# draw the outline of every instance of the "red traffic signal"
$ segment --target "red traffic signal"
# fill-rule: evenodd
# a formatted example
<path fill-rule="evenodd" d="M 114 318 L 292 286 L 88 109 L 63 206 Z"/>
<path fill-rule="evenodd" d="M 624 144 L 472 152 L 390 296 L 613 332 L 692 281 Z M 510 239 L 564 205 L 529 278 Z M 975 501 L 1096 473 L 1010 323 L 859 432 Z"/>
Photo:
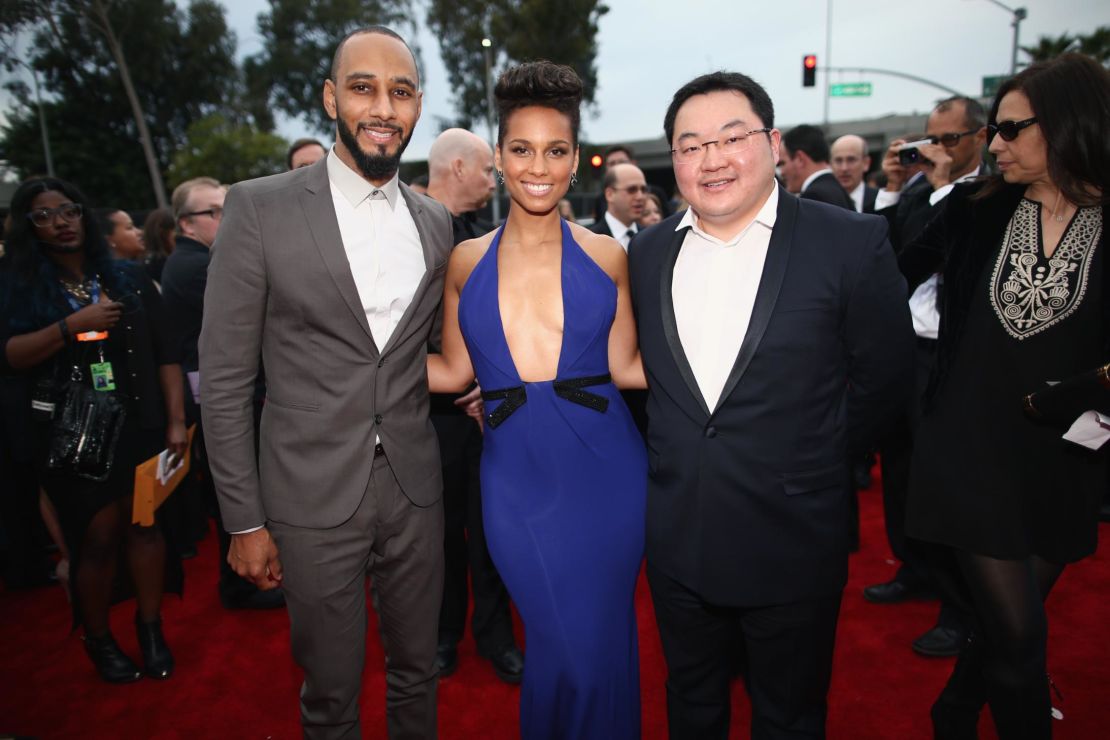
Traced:
<path fill-rule="evenodd" d="M 602 155 L 598 154 L 594 154 L 590 159 L 590 163 L 593 168 L 600 168 L 603 164 L 604 161 Z"/>
<path fill-rule="evenodd" d="M 813 54 L 803 56 L 803 87 L 814 87 L 816 83 L 817 57 Z"/>

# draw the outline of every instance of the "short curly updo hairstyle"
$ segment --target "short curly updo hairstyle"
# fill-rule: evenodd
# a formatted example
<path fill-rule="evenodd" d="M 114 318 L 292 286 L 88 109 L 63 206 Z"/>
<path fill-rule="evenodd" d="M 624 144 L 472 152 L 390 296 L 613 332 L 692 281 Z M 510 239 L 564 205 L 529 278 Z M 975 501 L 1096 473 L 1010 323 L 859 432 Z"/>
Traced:
<path fill-rule="evenodd" d="M 504 139 L 509 119 L 514 112 L 523 108 L 535 106 L 550 108 L 564 114 L 569 120 L 572 130 L 573 144 L 577 146 L 580 121 L 580 107 L 583 94 L 583 82 L 571 67 L 544 60 L 524 63 L 507 69 L 500 77 L 494 90 L 499 116 L 498 147 Z"/>

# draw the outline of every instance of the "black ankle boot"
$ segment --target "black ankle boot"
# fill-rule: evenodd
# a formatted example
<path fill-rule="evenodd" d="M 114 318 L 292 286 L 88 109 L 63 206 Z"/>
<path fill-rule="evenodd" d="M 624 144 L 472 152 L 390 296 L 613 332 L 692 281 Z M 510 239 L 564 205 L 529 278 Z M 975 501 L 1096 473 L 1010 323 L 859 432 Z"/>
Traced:
<path fill-rule="evenodd" d="M 172 674 L 174 669 L 174 658 L 162 634 L 160 618 L 150 623 L 143 623 L 136 614 L 136 629 L 138 640 L 142 655 L 146 675 L 152 678 L 162 680 L 169 678 Z"/>
<path fill-rule="evenodd" d="M 982 640 L 973 636 L 968 638 L 960 653 L 948 682 L 930 711 L 934 732 L 934 740 L 978 740 L 977 728 L 982 708 L 986 700 L 986 691 L 982 671 Z"/>
<path fill-rule="evenodd" d="M 135 664 L 120 648 L 109 632 L 100 637 L 87 636 L 83 638 L 85 650 L 100 676 L 104 681 L 112 683 L 129 683 L 142 678 L 142 673 Z"/>

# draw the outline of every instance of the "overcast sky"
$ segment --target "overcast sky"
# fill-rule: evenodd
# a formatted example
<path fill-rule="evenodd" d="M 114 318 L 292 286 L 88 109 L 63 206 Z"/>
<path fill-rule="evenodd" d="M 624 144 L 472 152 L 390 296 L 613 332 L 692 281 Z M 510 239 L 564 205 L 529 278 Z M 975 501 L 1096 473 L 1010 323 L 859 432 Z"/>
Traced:
<path fill-rule="evenodd" d="M 600 20 L 598 115 L 583 117 L 583 137 L 591 142 L 608 143 L 661 136 L 663 112 L 675 90 L 696 75 L 719 68 L 747 73 L 766 87 L 775 104 L 777 125 L 822 122 L 824 73 L 815 88 L 801 87 L 801 57 L 816 52 L 820 66 L 883 68 L 913 74 L 969 94 L 979 95 L 982 76 L 1009 72 L 1012 43 L 1011 14 L 988 0 L 759 0 L 607 0 L 611 11 Z M 828 117 L 834 121 L 927 110 L 945 93 L 927 86 L 885 75 L 849 71 L 830 73 L 829 82 L 869 81 L 874 85 L 871 98 L 831 98 Z M 1028 17 L 1021 25 L 1021 45 L 1030 45 L 1043 35 L 1085 33 L 1101 25 L 1110 25 L 1110 3 L 1103 0 L 1027 0 Z M 436 116 L 452 116 L 450 90 L 436 40 L 423 29 L 418 38 L 424 62 L 424 108 L 405 159 L 423 159 L 438 130 Z M 237 31 L 241 55 L 257 51 L 260 43 L 254 18 L 269 6 L 266 0 L 221 0 L 228 9 L 229 25 Z M 280 132 L 288 138 L 306 134 L 303 124 L 283 121 Z M 826 13 L 831 4 L 831 53 L 826 54 Z M 485 126 L 475 132 L 486 136 Z"/>
<path fill-rule="evenodd" d="M 1011 14 L 987 0 L 607 0 L 611 11 L 600 20 L 598 114 L 583 117 L 583 139 L 601 144 L 661 136 L 663 112 L 675 90 L 696 75 L 719 68 L 747 73 L 766 87 L 774 102 L 778 126 L 822 122 L 824 73 L 815 88 L 801 87 L 801 62 L 803 54 L 817 53 L 820 66 L 884 68 L 917 75 L 969 94 L 979 94 L 982 76 L 1009 72 L 1012 40 Z M 850 71 L 831 73 L 829 82 L 871 81 L 872 97 L 830 99 L 829 119 L 835 121 L 928 110 L 943 93 L 931 87 L 883 75 Z M 1032 45 L 1040 36 L 1085 33 L 1101 25 L 1110 25 L 1110 3 L 1105 0 L 1024 0 L 1029 16 L 1021 25 L 1021 45 Z M 436 40 L 423 29 L 417 40 L 423 54 L 425 96 L 422 116 L 405 159 L 423 159 L 438 131 L 436 116 L 452 116 L 450 90 Z M 260 44 L 255 17 L 270 6 L 266 0 L 220 0 L 227 9 L 229 26 L 237 32 L 240 56 L 258 52 Z M 310 133 L 299 121 L 282 121 L 279 133 L 290 139 Z M 831 50 L 826 54 L 826 12 L 831 4 Z M 486 136 L 484 125 L 475 132 Z"/>

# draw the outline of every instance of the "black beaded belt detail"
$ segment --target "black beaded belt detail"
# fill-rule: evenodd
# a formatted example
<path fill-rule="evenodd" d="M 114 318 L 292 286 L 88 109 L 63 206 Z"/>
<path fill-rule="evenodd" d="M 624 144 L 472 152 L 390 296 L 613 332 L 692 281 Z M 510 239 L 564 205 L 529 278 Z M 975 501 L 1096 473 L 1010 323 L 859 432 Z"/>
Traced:
<path fill-rule="evenodd" d="M 603 396 L 582 390 L 584 388 L 608 383 L 612 380 L 609 374 L 557 380 L 551 382 L 556 395 L 566 400 L 602 413 L 607 411 L 609 400 Z M 504 400 L 497 408 L 486 416 L 486 422 L 492 428 L 496 428 L 527 401 L 525 385 L 515 387 L 481 392 L 484 401 Z"/>

